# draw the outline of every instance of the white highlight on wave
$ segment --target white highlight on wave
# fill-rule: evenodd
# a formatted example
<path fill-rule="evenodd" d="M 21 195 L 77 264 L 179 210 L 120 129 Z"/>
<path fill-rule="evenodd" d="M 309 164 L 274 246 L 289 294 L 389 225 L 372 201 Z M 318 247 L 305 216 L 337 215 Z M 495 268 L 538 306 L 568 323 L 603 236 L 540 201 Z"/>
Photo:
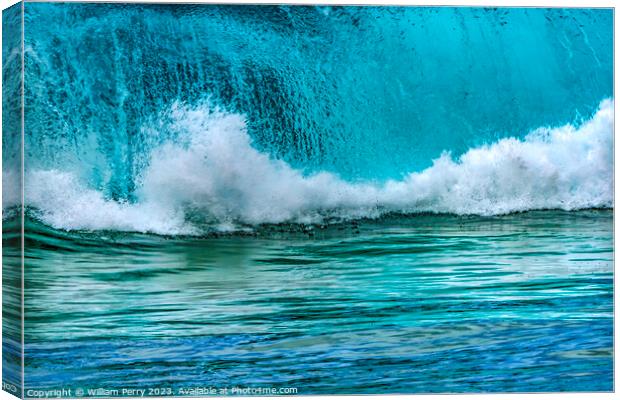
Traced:
<path fill-rule="evenodd" d="M 350 183 L 327 171 L 307 176 L 283 162 L 273 159 L 252 147 L 242 116 L 211 110 L 206 106 L 191 108 L 174 106 L 169 116 L 174 122 L 170 128 L 177 130 L 182 140 L 163 145 L 152 153 L 150 165 L 142 177 L 137 202 L 132 204 L 105 199 L 101 192 L 85 187 L 72 173 L 60 171 L 33 171 L 26 176 L 26 196 L 28 204 L 37 208 L 43 221 L 58 229 L 112 230 L 146 232 L 165 234 L 200 234 L 202 224 L 219 229 L 231 229 L 242 224 L 293 222 L 308 223 L 322 222 L 326 217 L 344 218 L 375 217 L 390 211 L 409 213 L 426 212 L 491 215 L 538 209 L 576 209 L 613 206 L 613 100 L 604 100 L 593 118 L 578 127 L 541 128 L 532 132 L 524 139 L 507 138 L 490 145 L 472 149 L 455 160 L 447 153 L 442 154 L 428 169 L 410 174 L 402 180 L 392 180 L 382 183 Z"/>

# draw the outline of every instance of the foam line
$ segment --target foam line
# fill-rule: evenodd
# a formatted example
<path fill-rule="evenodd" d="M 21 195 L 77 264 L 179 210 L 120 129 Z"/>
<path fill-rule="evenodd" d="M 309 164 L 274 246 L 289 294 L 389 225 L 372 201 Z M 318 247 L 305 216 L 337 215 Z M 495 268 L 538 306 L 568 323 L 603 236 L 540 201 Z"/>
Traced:
<path fill-rule="evenodd" d="M 448 152 L 440 155 L 428 169 L 411 173 L 399 181 L 350 183 L 327 171 L 306 176 L 300 171 L 255 149 L 247 132 L 243 116 L 212 109 L 206 104 L 193 107 L 175 105 L 166 117 L 174 122 L 168 128 L 177 131 L 177 140 L 161 145 L 152 152 L 149 165 L 141 176 L 136 203 L 107 200 L 102 192 L 88 187 L 70 171 L 50 170 L 33 170 L 26 174 L 26 203 L 34 208 L 43 222 L 60 229 L 109 230 L 146 232 L 162 234 L 200 234 L 205 228 L 225 230 L 265 223 L 295 222 L 300 223 L 318 223 L 326 220 L 377 217 L 387 212 L 417 213 L 422 212 L 492 215 L 539 209 L 558 209 L 569 210 L 613 206 L 613 100 L 602 101 L 598 111 L 590 120 L 577 127 L 567 125 L 555 128 L 539 128 L 522 139 L 510 138 L 470 150 L 455 160 Z"/>

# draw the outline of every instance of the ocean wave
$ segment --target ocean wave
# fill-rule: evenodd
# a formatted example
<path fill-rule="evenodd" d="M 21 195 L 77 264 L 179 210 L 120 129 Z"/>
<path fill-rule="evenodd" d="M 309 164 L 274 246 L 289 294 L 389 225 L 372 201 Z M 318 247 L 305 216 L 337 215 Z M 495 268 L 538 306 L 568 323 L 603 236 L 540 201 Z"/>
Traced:
<path fill-rule="evenodd" d="M 172 121 L 167 128 L 176 132 L 176 139 L 156 148 L 151 154 L 148 166 L 139 178 L 135 201 L 117 201 L 106 198 L 102 192 L 89 187 L 73 172 L 58 170 L 30 170 L 25 177 L 25 196 L 27 204 L 43 222 L 57 229 L 74 230 L 107 230 L 198 235 L 209 229 L 228 231 L 259 224 L 288 222 L 308 224 L 367 217 L 374 218 L 390 212 L 407 213 L 433 212 L 438 213 L 493 215 L 539 209 L 561 209 L 608 208 L 613 206 L 613 101 L 608 99 L 601 102 L 599 109 L 591 119 L 576 127 L 571 125 L 553 128 L 540 128 L 528 134 L 524 139 L 508 138 L 470 150 L 455 159 L 447 152 L 442 154 L 425 170 L 411 173 L 400 180 L 349 182 L 330 172 L 307 174 L 254 148 L 242 115 L 225 112 L 206 103 L 193 107 L 177 104 L 167 113 L 166 120 Z M 8 190 L 3 203 L 3 209 L 18 198 Z M 3 175 L 7 180 L 11 175 L 7 170 Z"/>

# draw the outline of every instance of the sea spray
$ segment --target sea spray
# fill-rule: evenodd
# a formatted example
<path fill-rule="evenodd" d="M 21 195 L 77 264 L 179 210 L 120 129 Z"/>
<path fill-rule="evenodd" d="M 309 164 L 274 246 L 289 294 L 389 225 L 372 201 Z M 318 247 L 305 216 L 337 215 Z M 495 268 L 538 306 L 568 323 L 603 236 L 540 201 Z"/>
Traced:
<path fill-rule="evenodd" d="M 205 103 L 194 107 L 175 104 L 162 118 L 166 129 L 174 132 L 175 141 L 163 144 L 153 150 L 148 167 L 140 178 L 136 202 L 113 200 L 82 182 L 72 173 L 60 170 L 32 170 L 26 176 L 26 202 L 43 222 L 60 229 L 137 231 L 164 234 L 200 234 L 204 228 L 234 230 L 243 226 L 270 223 L 322 223 L 328 221 L 378 217 L 388 212 L 409 214 L 423 212 L 490 215 L 541 209 L 569 210 L 612 207 L 613 201 L 613 100 L 603 100 L 594 117 L 577 127 L 570 125 L 553 128 L 540 128 L 526 135 L 524 139 L 508 138 L 470 150 L 455 159 L 447 151 L 435 159 L 432 166 L 420 172 L 412 172 L 401 180 L 350 182 L 331 172 L 306 173 L 253 148 L 242 114 L 229 113 Z"/>

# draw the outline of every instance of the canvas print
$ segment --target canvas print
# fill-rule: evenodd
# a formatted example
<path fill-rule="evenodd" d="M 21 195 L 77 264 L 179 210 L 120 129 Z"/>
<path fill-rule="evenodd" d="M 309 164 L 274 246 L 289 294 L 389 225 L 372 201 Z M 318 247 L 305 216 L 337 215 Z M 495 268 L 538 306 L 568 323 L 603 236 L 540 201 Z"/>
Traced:
<path fill-rule="evenodd" d="M 2 222 L 3 226 L 3 390 L 22 398 L 191 397 L 195 396 L 545 392 L 613 391 L 613 131 L 613 8 L 594 8 L 248 5 L 24 2 L 3 10 Z"/>

